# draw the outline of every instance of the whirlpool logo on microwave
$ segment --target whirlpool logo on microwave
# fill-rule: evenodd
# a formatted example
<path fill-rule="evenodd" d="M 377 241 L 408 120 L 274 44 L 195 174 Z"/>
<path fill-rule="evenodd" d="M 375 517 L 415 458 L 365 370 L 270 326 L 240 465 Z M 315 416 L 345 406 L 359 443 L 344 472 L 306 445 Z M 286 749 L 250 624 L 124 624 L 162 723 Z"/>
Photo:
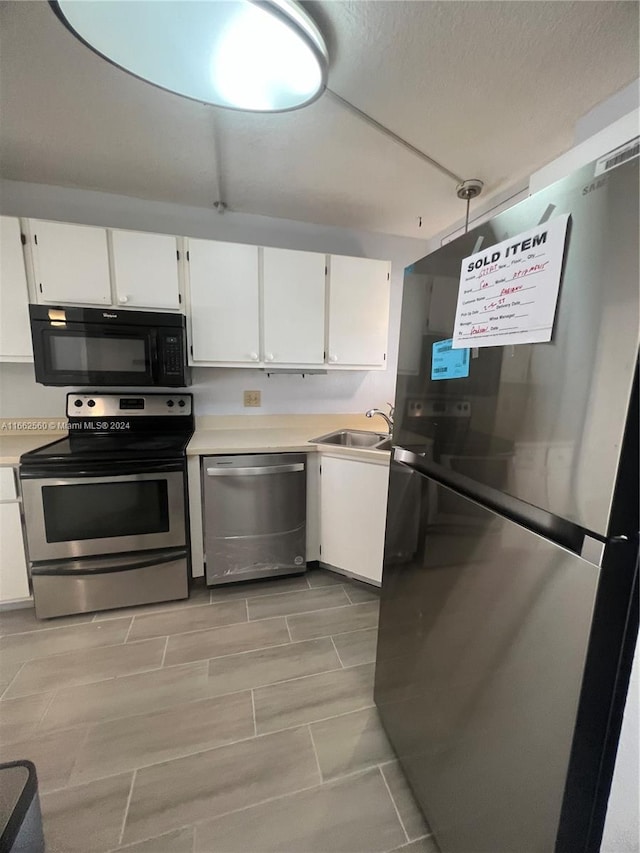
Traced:
<path fill-rule="evenodd" d="M 103 312 L 102 314 L 103 318 L 108 319 L 117 319 L 118 315 L 114 313 Z"/>

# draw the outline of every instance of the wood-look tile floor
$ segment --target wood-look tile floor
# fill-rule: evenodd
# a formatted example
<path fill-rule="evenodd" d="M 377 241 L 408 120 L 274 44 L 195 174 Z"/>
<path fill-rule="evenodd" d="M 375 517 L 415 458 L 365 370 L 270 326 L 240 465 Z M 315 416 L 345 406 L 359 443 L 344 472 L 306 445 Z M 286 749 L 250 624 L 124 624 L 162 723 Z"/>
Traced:
<path fill-rule="evenodd" d="M 37 768 L 48 853 L 104 853 L 123 849 L 135 853 L 298 853 L 433 853 L 437 850 L 381 728 L 372 697 L 378 603 L 376 590 L 321 569 L 305 575 L 210 590 L 196 585 L 189 600 L 38 622 L 31 609 L 0 612 L 0 760 L 32 759 Z"/>

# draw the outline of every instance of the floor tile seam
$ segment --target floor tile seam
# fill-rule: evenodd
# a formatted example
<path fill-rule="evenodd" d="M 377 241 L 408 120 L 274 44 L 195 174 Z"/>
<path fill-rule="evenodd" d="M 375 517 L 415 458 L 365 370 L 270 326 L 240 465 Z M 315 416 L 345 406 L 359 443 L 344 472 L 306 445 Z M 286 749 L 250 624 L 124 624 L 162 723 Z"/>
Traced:
<path fill-rule="evenodd" d="M 59 734 L 76 731 L 82 733 L 78 739 L 83 743 L 86 739 L 89 729 L 92 725 L 85 723 L 71 726 L 64 729 L 48 730 L 35 728 L 24 735 L 20 735 L 19 737 L 7 740 L 2 740 L 1 745 L 2 749 L 17 744 L 29 742 L 30 744 L 35 738 L 44 737 L 50 735 L 54 736 Z"/>
<path fill-rule="evenodd" d="M 288 618 L 329 611 L 345 610 L 349 608 L 355 608 L 367 606 L 373 602 L 364 602 L 360 604 L 341 605 L 337 607 L 326 608 L 322 608 L 318 610 L 306 611 L 302 613 L 283 614 L 265 617 L 260 619 L 253 619 L 216 626 L 212 626 L 208 628 L 200 628 L 173 634 L 169 634 L 169 637 L 178 637 L 211 631 L 219 630 L 230 627 L 233 625 L 253 625 L 263 622 L 279 619 L 284 620 L 287 628 L 289 631 Z M 353 633 L 359 630 L 370 630 L 377 627 L 377 624 L 366 628 L 359 628 L 344 632 L 334 632 L 333 636 L 338 636 L 345 633 Z M 150 637 L 132 640 L 126 644 L 130 646 L 136 643 L 148 642 L 159 638 L 157 637 Z M 308 637 L 301 640 L 292 640 L 292 642 L 300 642 L 332 636 L 333 634 L 329 633 L 313 637 Z M 100 646 L 95 648 L 106 648 L 106 646 Z"/>
<path fill-rule="evenodd" d="M 134 639 L 127 643 L 127 645 L 137 642 L 142 642 L 146 640 L 158 639 L 165 636 L 174 637 L 179 637 L 205 631 L 216 630 L 216 629 L 230 627 L 234 625 L 242 625 L 247 624 L 250 620 L 246 619 L 240 619 L 242 620 L 212 626 L 205 628 L 198 628 L 166 634 L 155 635 L 153 636 Z M 265 621 L 263 620 L 252 620 L 253 621 Z M 277 617 L 269 617 L 272 618 L 279 618 Z"/>
<path fill-rule="evenodd" d="M 90 775 L 82 779 L 74 779 L 70 778 L 67 784 L 63 789 L 71 787 L 78 787 L 86 784 L 90 784 L 127 773 L 142 771 L 164 764 L 196 756 L 219 749 L 251 741 L 261 736 L 252 733 L 243 738 L 227 741 L 211 746 L 207 746 L 198 748 L 194 747 L 187 749 L 187 751 L 181 751 L 168 757 L 158 758 L 147 763 L 136 764 L 135 766 L 122 768 L 116 771 L 111 772 L 104 776 L 96 775 L 97 776 Z"/>
<path fill-rule="evenodd" d="M 127 819 L 131 801 L 137 772 L 137 769 L 134 769 L 130 783 L 128 797 L 125 806 L 124 813 L 118 838 L 118 846 L 121 846 L 124 834 L 126 822 Z"/>
<path fill-rule="evenodd" d="M 294 642 L 292 637 L 291 630 L 289 625 L 288 618 L 289 617 L 285 616 L 285 623 L 287 630 L 289 638 L 289 643 L 293 643 Z"/>
<path fill-rule="evenodd" d="M 159 669 L 164 669 L 164 664 L 167 652 L 169 640 L 169 635 L 167 635 L 165 639 L 165 643 L 162 657 Z"/>
<path fill-rule="evenodd" d="M 145 838 L 130 842 L 123 846 L 120 844 L 116 847 L 109 848 L 105 853 L 120 853 L 121 849 L 125 853 L 131 846 L 143 843 L 149 841 L 159 839 L 166 835 L 189 829 L 195 828 L 193 823 L 187 823 L 175 828 L 164 831 L 158 835 L 149 836 Z"/>
<path fill-rule="evenodd" d="M 253 691 L 302 679 L 331 672 L 340 672 L 343 668 L 332 668 L 334 669 L 321 670 L 303 675 L 246 687 L 222 693 L 217 693 L 189 699 L 146 711 L 139 711 L 92 721 L 86 721 L 73 725 L 68 726 L 64 725 L 47 728 L 38 728 L 37 733 L 43 733 L 67 731 L 73 728 L 79 728 L 83 726 L 95 727 L 106 723 L 138 717 L 165 710 L 170 710 L 178 707 L 191 705 L 197 702 L 223 698 L 244 693 L 253 693 Z M 364 666 L 368 664 L 359 664 L 353 666 Z M 164 667 L 164 671 L 174 667 Z M 104 681 L 112 681 L 116 679 L 112 678 Z M 100 683 L 102 682 L 92 682 L 92 684 Z M 285 646 L 290 644 L 282 644 Z"/>
<path fill-rule="evenodd" d="M 136 616 L 132 616 L 131 619 L 130 624 L 122 644 L 126 644 L 127 642 L 133 627 L 135 620 Z"/>
<path fill-rule="evenodd" d="M 355 603 L 351 598 L 349 594 L 349 585 L 343 583 L 342 588 L 344 589 L 345 593 L 351 604 Z"/>
<path fill-rule="evenodd" d="M 86 746 L 92 726 L 90 725 L 86 725 L 86 730 L 75 755 L 72 766 L 67 779 L 65 787 L 70 784 L 77 766 L 78 760 L 84 747 Z M 73 728 L 72 728 L 64 731 L 73 731 Z"/>
<path fill-rule="evenodd" d="M 314 591 L 318 589 L 308 586 L 305 588 L 294 590 L 285 590 L 277 592 L 270 592 L 259 595 L 254 595 L 248 594 L 245 596 L 240 596 L 230 599 L 230 601 L 243 600 L 248 601 L 246 602 L 260 600 L 266 598 L 273 598 L 288 595 L 292 595 Z M 227 586 L 234 586 L 234 584 L 230 584 Z M 224 587 L 217 587 L 221 589 Z"/>
<path fill-rule="evenodd" d="M 342 668 L 345 668 L 344 664 L 341 658 L 332 635 L 330 635 L 331 642 L 337 656 Z"/>
<path fill-rule="evenodd" d="M 169 613 L 177 612 L 181 612 L 181 608 L 173 606 L 144 613 L 134 613 L 127 615 L 126 613 L 116 616 L 102 615 L 112 612 L 109 610 L 104 610 L 96 612 L 91 620 L 78 624 L 90 624 L 94 622 L 101 623 L 107 623 L 116 621 L 123 618 L 133 618 L 147 616 L 152 616 Z M 183 609 L 188 610 L 201 607 L 209 606 L 210 601 L 204 601 L 196 604 L 184 604 Z M 170 606 L 173 602 L 170 601 L 165 603 Z M 132 609 L 135 607 L 141 605 L 132 605 Z M 158 602 L 158 607 L 162 604 Z M 46 630 L 44 629 L 35 629 L 38 630 Z"/>
<path fill-rule="evenodd" d="M 176 666 L 184 666 L 199 662 L 224 660 L 222 659 L 243 655 L 248 655 L 256 652 L 265 651 L 273 649 L 299 645 L 306 643 L 315 642 L 316 640 L 331 639 L 330 635 L 302 640 L 288 641 L 271 645 L 263 646 L 239 652 L 234 652 L 224 655 L 219 655 L 214 657 L 202 659 L 198 659 L 194 661 L 177 664 L 171 664 L 163 668 L 166 669 Z"/>
<path fill-rule="evenodd" d="M 10 634 L 0 634 L 0 641 L 4 640 L 15 637 L 22 637 L 30 635 L 41 635 L 46 636 L 50 631 L 73 630 L 87 627 L 96 624 L 100 624 L 103 622 L 109 622 L 111 623 L 126 619 L 133 619 L 133 616 L 119 616 L 109 620 L 99 620 L 91 619 L 84 622 L 78 622 L 76 624 L 37 628 L 30 631 L 20 632 L 14 632 Z M 0 642 L 0 654 L 3 650 L 1 641 Z"/>
<path fill-rule="evenodd" d="M 94 681 L 84 681 L 67 685 L 69 688 L 86 686 L 103 682 L 104 681 L 111 681 L 117 678 L 129 675 L 134 675 L 143 674 L 149 672 L 153 672 L 162 668 L 158 665 L 151 666 L 153 667 L 138 670 L 128 673 L 124 673 L 120 675 L 109 676 L 105 678 Z M 22 693 L 12 697 L 6 697 L 10 699 L 17 698 L 24 698 L 28 696 L 33 696 L 48 692 L 49 687 L 43 690 L 39 690 L 27 693 Z M 4 693 L 0 700 L 0 708 L 1 703 L 4 698 Z M 133 644 L 127 644 L 129 648 Z M 196 663 L 200 661 L 194 661 L 191 663 Z M 61 690 L 66 688 L 58 688 Z"/>
<path fill-rule="evenodd" d="M 90 729 L 94 729 L 110 723 L 133 719 L 171 711 L 181 708 L 188 709 L 188 707 L 197 703 L 222 699 L 232 696 L 238 696 L 242 694 L 249 694 L 252 688 L 245 688 L 223 694 L 218 694 L 211 696 L 202 696 L 194 699 L 190 699 L 170 705 L 116 717 L 112 717 L 90 722 L 86 722 L 77 726 L 71 726 L 67 729 L 53 729 L 49 731 L 67 731 L 72 728 L 79 728 L 83 725 Z"/>
<path fill-rule="evenodd" d="M 287 617 L 291 616 L 301 616 L 313 613 L 317 613 L 326 610 L 333 610 L 352 606 L 356 606 L 347 597 L 347 603 L 337 605 L 333 604 L 327 607 L 321 607 L 309 610 L 301 611 L 295 611 L 290 613 L 278 614 L 268 617 L 261 617 L 257 619 L 252 619 L 250 616 L 248 621 L 253 622 L 260 621 L 260 619 L 273 618 L 277 618 L 281 616 Z"/>
<path fill-rule="evenodd" d="M 257 690 L 267 689 L 274 686 L 278 686 L 282 684 L 286 684 L 331 673 L 338 672 L 338 673 L 342 672 L 345 668 L 341 666 L 330 669 L 321 671 L 292 677 L 269 683 L 261 685 L 257 685 L 250 689 Z M 369 664 L 359 664 L 349 668 L 353 669 L 357 666 L 366 666 Z"/>
<path fill-rule="evenodd" d="M 14 676 L 9 681 L 0 696 L 0 702 L 4 699 L 7 693 L 28 661 L 23 661 Z M 6 697 L 9 698 L 21 698 L 19 697 Z M 48 692 L 46 691 L 40 691 L 43 692 Z"/>
<path fill-rule="evenodd" d="M 244 620 L 223 625 L 211 626 L 207 628 L 200 628 L 178 633 L 169 634 L 169 637 L 178 637 L 211 631 L 215 631 L 238 625 L 246 625 L 250 624 L 254 625 L 261 622 L 265 622 L 278 619 L 284 619 L 284 616 L 278 615 L 280 616 L 272 616 L 257 620 Z M 155 637 L 149 637 L 131 641 L 126 645 L 131 645 L 137 642 L 143 642 L 154 639 L 158 639 Z"/>
<path fill-rule="evenodd" d="M 94 682 L 89 682 L 57 688 L 53 690 L 54 697 L 57 697 L 67 691 L 113 681 L 121 679 L 129 678 L 154 672 L 165 672 L 170 669 L 181 667 L 198 667 L 205 668 L 206 661 L 202 660 L 164 666 L 157 666 L 150 669 L 110 676 Z M 39 695 L 37 694 L 27 694 L 30 695 Z"/>
<path fill-rule="evenodd" d="M 252 713 L 254 732 L 254 737 L 257 737 L 257 722 L 255 704 L 255 699 L 253 687 L 250 691 L 251 695 L 252 709 Z"/>
<path fill-rule="evenodd" d="M 387 790 L 401 826 L 407 840 L 407 843 L 411 843 L 412 839 L 410 839 L 408 832 L 400 814 L 400 812 L 392 793 L 390 786 L 382 768 L 385 765 L 393 762 L 385 762 L 378 765 L 378 769 Z"/>
<path fill-rule="evenodd" d="M 430 838 L 435 840 L 433 833 L 428 833 L 413 839 L 407 843 L 400 845 L 400 847 L 393 848 L 387 853 L 394 853 L 395 850 L 403 850 L 420 841 L 425 840 Z"/>
<path fill-rule="evenodd" d="M 322 784 L 315 784 L 271 797 L 266 798 L 244 806 L 194 821 L 189 826 L 194 826 L 194 839 L 196 838 L 198 829 L 204 824 L 228 817 L 228 816 L 241 813 L 260 806 L 271 804 L 295 795 L 321 788 Z M 175 829 L 167 829 L 164 834 L 175 831 Z M 250 851 L 250 853 L 259 853 L 259 851 Z M 141 843 L 137 840 L 134 842 L 129 843 Z M 151 836 L 152 839 L 157 836 Z M 147 839 L 139 839 L 142 841 Z"/>
<path fill-rule="evenodd" d="M 316 746 L 311 728 L 311 724 L 307 722 L 307 727 L 313 751 L 319 776 L 320 784 L 324 783 L 324 777 L 322 771 Z"/>
<path fill-rule="evenodd" d="M 329 635 L 333 638 L 355 633 L 363 631 L 378 630 L 378 624 L 367 627 L 354 629 L 349 631 L 339 632 L 335 632 Z"/>
<path fill-rule="evenodd" d="M 103 776 L 97 776 L 79 781 L 70 779 L 66 784 L 44 791 L 43 795 L 64 791 L 73 790 L 91 784 L 131 773 L 135 773 L 162 765 L 223 749 L 240 744 L 262 739 L 284 731 L 299 730 L 307 728 L 307 722 L 298 724 L 275 732 L 260 733 L 202 749 L 188 752 L 168 758 L 164 758 L 146 764 L 142 764 L 132 768 L 122 768 L 108 773 Z M 174 829 L 168 829 L 159 834 L 166 834 Z M 210 818 L 202 818 L 207 821 Z M 131 844 L 135 842 L 127 842 Z"/>
<path fill-rule="evenodd" d="M 318 790 L 327 787 L 337 780 L 332 779 L 327 782 L 323 782 L 319 784 L 304 787 L 299 789 L 262 800 L 242 807 L 194 821 L 187 826 L 194 826 L 194 837 L 196 836 L 198 828 L 204 824 L 218 820 L 232 815 L 241 813 L 260 806 L 276 802 L 306 792 Z M 355 777 L 370 772 L 372 768 L 366 769 L 349 774 L 349 777 Z M 177 828 L 165 830 L 164 834 L 171 832 L 177 831 Z M 139 843 L 149 838 L 138 840 L 130 843 Z M 251 851 L 251 853 L 258 853 L 258 851 Z M 151 839 L 159 836 L 151 836 Z"/>
<path fill-rule="evenodd" d="M 331 638 L 343 636 L 347 634 L 351 634 L 369 630 L 375 630 L 379 629 L 377 624 L 372 626 L 354 629 L 349 631 L 326 634 L 306 638 L 306 640 L 322 639 L 329 637 Z M 301 642 L 306 641 L 304 640 L 293 640 L 293 642 Z"/>
<path fill-rule="evenodd" d="M 355 607 L 362 607 L 370 604 L 373 602 L 364 602 L 357 604 L 353 604 L 349 602 L 347 604 L 333 605 L 328 607 L 318 608 L 314 610 L 302 611 L 292 612 L 294 613 L 279 614 L 267 617 L 262 617 L 262 619 L 250 619 L 249 622 L 265 621 L 266 619 L 273 618 L 303 616 L 314 613 L 318 613 L 328 611 L 333 611 L 344 610 Z"/>
<path fill-rule="evenodd" d="M 232 603 L 236 603 L 244 599 L 234 599 L 230 601 L 215 601 L 203 602 L 199 604 L 188 605 L 183 608 L 174 608 L 156 612 L 135 614 L 131 617 L 133 621 L 140 620 L 139 624 L 143 624 L 143 620 L 152 618 L 169 614 L 184 613 L 188 614 L 195 610 L 207 607 L 215 608 L 224 605 Z M 104 619 L 100 621 L 116 621 Z"/>
<path fill-rule="evenodd" d="M 33 634 L 40 634 L 48 631 L 57 630 L 64 628 L 72 628 L 90 625 L 95 621 L 95 617 L 99 614 L 94 614 L 94 617 L 85 621 L 81 622 L 63 625 L 58 625 L 37 627 L 26 631 L 18 631 L 7 633 L 2 633 L 2 629 L 0 626 L 0 640 L 5 640 L 6 638 L 23 636 Z M 0 611 L 0 617 L 3 612 L 16 612 L 16 608 L 15 610 Z M 32 608 L 20 608 L 23 609 L 34 609 Z"/>
<path fill-rule="evenodd" d="M 275 729 L 265 732 L 258 732 L 258 737 L 279 733 L 293 729 L 299 728 L 306 725 L 313 725 L 326 722 L 348 714 L 369 709 L 376 706 L 375 705 L 372 700 L 371 704 L 362 705 L 348 710 L 338 714 L 334 714 L 324 717 L 300 722 L 280 728 Z"/>
<path fill-rule="evenodd" d="M 111 642 L 104 644 L 92 645 L 69 649 L 62 651 L 31 658 L 22 661 L 21 666 L 35 661 L 39 661 L 47 659 L 56 659 L 63 655 L 74 654 L 82 652 L 97 652 L 104 649 L 118 649 L 124 646 L 124 641 L 118 642 Z M 151 637 L 153 638 L 144 638 L 126 643 L 129 647 L 138 643 L 148 642 L 159 638 Z M 2 654 L 2 649 L 0 649 L 0 658 Z"/>

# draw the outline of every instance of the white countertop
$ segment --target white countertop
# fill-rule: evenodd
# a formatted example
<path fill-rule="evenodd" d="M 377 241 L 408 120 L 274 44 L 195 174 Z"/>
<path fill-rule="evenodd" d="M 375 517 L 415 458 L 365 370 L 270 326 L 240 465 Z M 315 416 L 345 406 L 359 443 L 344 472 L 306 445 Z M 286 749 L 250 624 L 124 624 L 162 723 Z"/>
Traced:
<path fill-rule="evenodd" d="M 311 444 L 310 440 L 339 429 L 349 428 L 384 433 L 386 429 L 380 429 L 376 423 L 360 414 L 348 415 L 316 415 L 242 416 L 235 418 L 207 418 L 197 419 L 195 432 L 187 448 L 187 456 L 272 452 L 314 452 L 321 451 L 326 454 L 344 456 L 388 464 L 390 452 L 371 449 Z M 381 420 L 380 427 L 385 427 Z"/>
<path fill-rule="evenodd" d="M 198 456 L 222 454 L 270 452 L 315 452 L 320 450 L 327 454 L 363 459 L 388 464 L 390 452 L 370 449 L 310 444 L 310 439 L 341 429 L 349 428 L 384 433 L 386 429 L 382 420 L 367 419 L 363 414 L 335 414 L 331 415 L 291 415 L 215 416 L 197 418 L 195 431 L 187 447 L 187 456 Z M 64 437 L 67 432 L 60 429 L 61 420 L 55 419 L 16 418 L 12 419 L 0 419 L 0 465 L 17 465 L 22 454 Z"/>
<path fill-rule="evenodd" d="M 60 429 L 60 419 L 44 419 L 38 420 L 31 418 L 15 418 L 13 419 L 0 419 L 0 465 L 17 465 L 22 454 L 55 441 L 66 436 L 66 430 Z"/>

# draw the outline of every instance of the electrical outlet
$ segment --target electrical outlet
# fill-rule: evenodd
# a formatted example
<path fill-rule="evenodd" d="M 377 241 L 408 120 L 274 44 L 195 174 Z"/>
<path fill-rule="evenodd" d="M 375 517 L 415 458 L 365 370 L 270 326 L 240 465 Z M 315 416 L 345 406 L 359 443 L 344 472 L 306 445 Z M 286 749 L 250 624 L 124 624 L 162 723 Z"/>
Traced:
<path fill-rule="evenodd" d="M 261 391 L 257 390 L 245 390 L 244 393 L 244 407 L 261 407 Z"/>

